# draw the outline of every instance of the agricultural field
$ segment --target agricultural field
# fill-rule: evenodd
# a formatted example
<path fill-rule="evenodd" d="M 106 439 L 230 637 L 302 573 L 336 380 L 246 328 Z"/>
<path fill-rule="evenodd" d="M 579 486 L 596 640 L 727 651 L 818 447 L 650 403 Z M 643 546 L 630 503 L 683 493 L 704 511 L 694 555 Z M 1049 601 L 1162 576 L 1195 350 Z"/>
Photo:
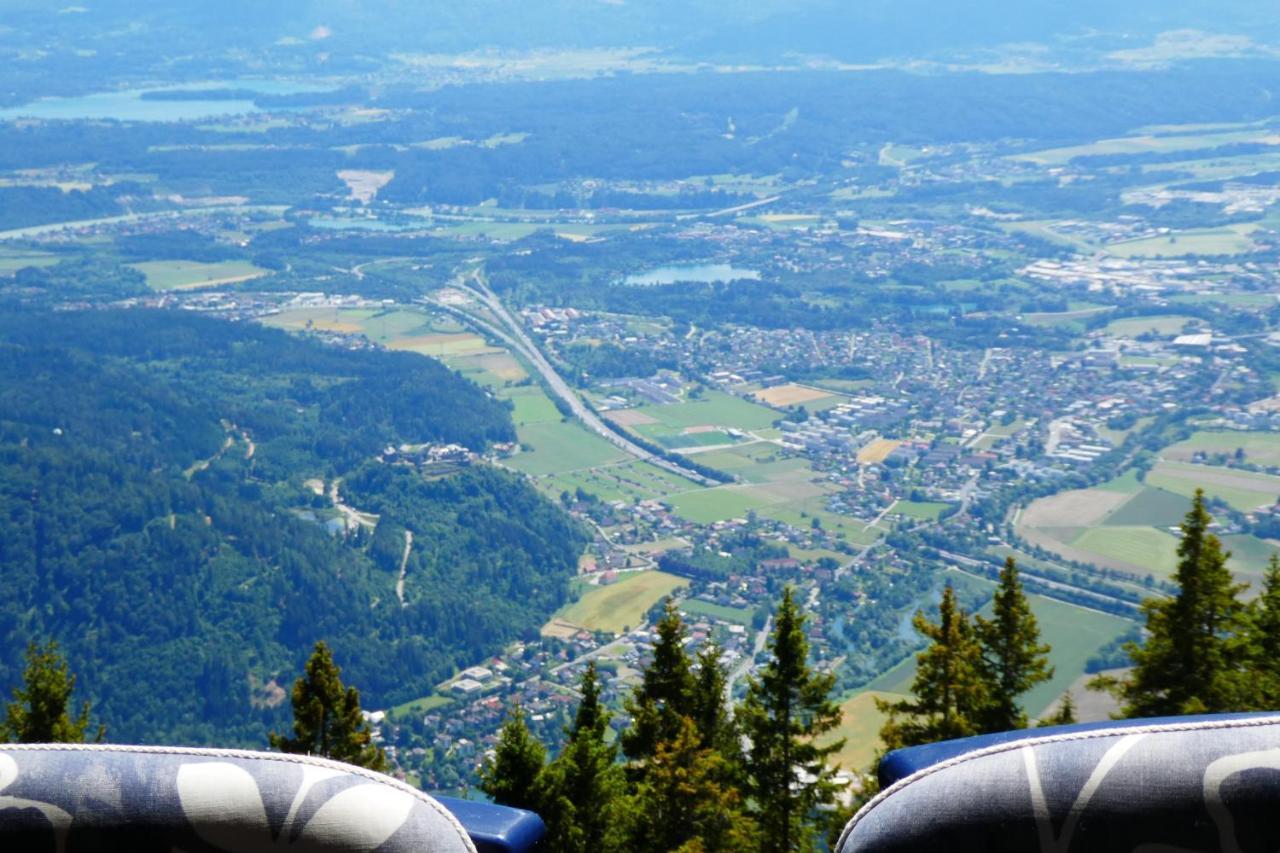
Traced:
<path fill-rule="evenodd" d="M 748 609 L 721 605 L 692 598 L 680 600 L 680 608 L 684 613 L 694 616 L 705 616 L 749 627 L 752 623 L 753 611 Z"/>
<path fill-rule="evenodd" d="M 1190 497 L 1199 483 L 1213 495 L 1214 491 L 1207 478 L 1241 473 L 1203 466 L 1166 467 L 1177 463 L 1160 463 L 1139 483 L 1133 471 L 1097 488 L 1070 491 L 1037 500 L 1019 514 L 1016 527 L 1020 536 L 1063 557 L 1136 574 L 1164 578 L 1176 567 L 1177 529 L 1190 506 Z M 1234 553 L 1228 564 L 1237 578 L 1257 585 L 1273 544 L 1249 535 L 1226 536 L 1224 543 Z"/>
<path fill-rule="evenodd" d="M 642 406 L 634 410 L 654 418 L 654 423 L 637 427 L 637 432 L 655 438 L 660 435 L 675 433 L 692 428 L 705 427 L 733 428 L 747 430 L 770 427 L 779 417 L 779 413 L 773 409 L 753 403 L 719 391 L 704 391 L 701 398 L 675 404 Z"/>
<path fill-rule="evenodd" d="M 1184 326 L 1195 318 L 1179 315 L 1157 315 L 1117 319 L 1111 322 L 1105 327 L 1105 331 L 1109 336 L 1132 338 L 1149 333 L 1162 338 L 1171 338 L 1181 334 Z"/>
<path fill-rule="evenodd" d="M 857 460 L 861 465 L 877 464 L 882 463 L 902 442 L 898 440 L 879 438 L 872 441 L 858 451 Z"/>
<path fill-rule="evenodd" d="M 640 624 L 644 614 L 655 604 L 675 590 L 689 585 L 687 580 L 660 571 L 627 572 L 619 576 L 617 581 L 606 586 L 594 586 L 579 599 L 556 614 L 557 621 L 594 631 L 621 633 Z"/>
<path fill-rule="evenodd" d="M 212 263 L 178 260 L 166 260 L 137 263 L 129 265 L 145 275 L 148 286 L 156 291 L 177 290 L 191 290 L 239 283 L 268 275 L 268 271 L 245 261 L 227 261 Z"/>
<path fill-rule="evenodd" d="M 0 276 L 12 275 L 21 269 L 29 267 L 42 267 L 54 265 L 59 261 L 58 257 L 52 254 L 31 250 L 11 248 L 0 248 Z"/>
<path fill-rule="evenodd" d="M 819 740 L 820 745 L 828 745 L 843 738 L 845 743 L 842 749 L 833 755 L 831 762 L 846 770 L 864 771 L 869 768 L 879 747 L 879 731 L 888 717 L 876 708 L 875 698 L 893 702 L 905 697 L 901 694 L 868 690 L 856 694 L 842 703 L 840 707 L 842 718 L 839 726 Z"/>
<path fill-rule="evenodd" d="M 1274 504 L 1280 497 L 1280 477 L 1205 465 L 1167 461 L 1160 461 L 1145 478 L 1148 484 L 1190 498 L 1197 488 L 1203 488 L 1208 496 L 1219 498 L 1241 512 L 1250 512 L 1260 507 Z"/>
<path fill-rule="evenodd" d="M 537 485 L 555 497 L 566 490 L 573 494 L 578 488 L 604 501 L 622 500 L 632 502 L 654 499 L 662 500 L 672 495 L 698 489 L 697 484 L 648 463 L 635 460 L 610 463 L 588 469 L 569 471 L 549 475 L 537 480 Z"/>
<path fill-rule="evenodd" d="M 829 391 L 792 383 L 772 387 L 755 392 L 754 396 L 759 400 L 772 407 L 781 408 L 803 404 L 811 404 L 815 401 L 827 399 L 833 396 Z"/>
<path fill-rule="evenodd" d="M 1255 246 L 1250 236 L 1256 227 L 1250 224 L 1180 231 L 1169 235 L 1107 244 L 1103 247 L 1110 254 L 1124 258 L 1147 257 L 1153 258 L 1176 257 L 1187 255 L 1226 255 L 1241 254 L 1249 251 Z"/>
<path fill-rule="evenodd" d="M 1198 431 L 1186 440 L 1170 446 L 1161 452 L 1162 457 L 1171 461 L 1191 462 L 1197 453 L 1212 456 L 1218 454 L 1232 456 L 1240 449 L 1244 454 L 1244 462 L 1265 467 L 1280 466 L 1280 434 L 1268 432 L 1245 432 L 1230 430 L 1226 431 Z"/>
<path fill-rule="evenodd" d="M 627 458 L 623 452 L 602 438 L 588 431 L 576 423 L 566 423 L 558 420 L 553 422 L 529 423 L 517 431 L 521 442 L 532 447 L 532 451 L 522 453 L 507 461 L 508 466 L 532 475 L 554 474 L 593 468 Z"/>

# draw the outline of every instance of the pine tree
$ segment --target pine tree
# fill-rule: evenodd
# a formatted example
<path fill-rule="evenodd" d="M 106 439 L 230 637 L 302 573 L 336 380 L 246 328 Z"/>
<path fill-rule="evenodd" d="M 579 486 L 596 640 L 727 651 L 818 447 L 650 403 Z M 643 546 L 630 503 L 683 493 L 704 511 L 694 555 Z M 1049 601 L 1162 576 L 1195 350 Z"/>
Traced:
<path fill-rule="evenodd" d="M 13 702 L 8 704 L 4 721 L 0 725 L 0 733 L 6 742 L 27 743 L 84 743 L 89 725 L 89 703 L 85 702 L 74 719 L 70 716 L 69 707 L 76 681 L 60 651 L 55 640 L 42 647 L 33 642 L 28 645 L 22 686 L 13 689 Z M 94 741 L 101 741 L 106 730 L 99 725 Z"/>
<path fill-rule="evenodd" d="M 621 850 L 629 827 L 629 805 L 626 798 L 625 779 L 621 766 L 616 763 L 616 748 L 604 742 L 610 716 L 600 703 L 600 691 L 594 663 L 590 663 L 583 677 L 581 691 L 583 695 L 562 752 L 540 775 L 538 782 L 541 815 L 547 823 L 546 849 L 574 853 L 610 853 Z"/>
<path fill-rule="evenodd" d="M 528 729 L 523 708 L 516 702 L 510 709 L 500 733 L 494 755 L 481 770 L 481 789 L 500 805 L 536 811 L 541 804 L 538 779 L 546 763 L 546 748 Z"/>
<path fill-rule="evenodd" d="M 1245 609 L 1238 597 L 1246 585 L 1234 584 L 1226 563 L 1231 554 L 1223 551 L 1220 540 L 1207 530 L 1212 520 L 1206 509 L 1203 490 L 1197 490 L 1193 503 L 1182 524 L 1182 538 L 1178 548 L 1179 561 L 1174 577 L 1179 590 L 1172 599 L 1149 599 L 1143 602 L 1148 636 L 1145 643 L 1126 646 L 1135 667 L 1125 679 L 1096 678 L 1090 688 L 1111 690 L 1122 702 L 1122 713 L 1129 718 L 1236 710 L 1247 705 L 1247 678 L 1237 664 L 1247 663 L 1247 655 L 1237 653 L 1238 638 L 1244 625 Z"/>
<path fill-rule="evenodd" d="M 293 723 L 294 736 L 290 738 L 270 733 L 271 748 L 287 753 L 316 755 L 383 772 L 387 765 L 385 753 L 372 742 L 372 735 L 363 722 L 357 688 L 342 685 L 338 668 L 327 645 L 322 641 L 315 643 L 314 650 L 305 667 L 305 676 L 296 680 L 292 692 Z"/>
<path fill-rule="evenodd" d="M 1250 696 L 1246 706 L 1251 710 L 1274 710 L 1280 703 L 1280 555 L 1272 554 L 1264 575 L 1262 594 L 1251 605 L 1245 638 L 1251 671 Z"/>
<path fill-rule="evenodd" d="M 1038 723 L 1040 727 L 1068 725 L 1076 723 L 1076 709 L 1072 693 L 1068 691 L 1063 697 L 1062 702 L 1056 712 Z"/>
<path fill-rule="evenodd" d="M 634 804 L 637 816 L 627 846 L 628 853 L 667 853 L 678 850 L 696 850 L 711 853 L 748 850 L 758 846 L 754 821 L 744 813 L 741 794 L 734 786 L 725 784 L 728 774 L 723 756 L 701 744 L 702 735 L 691 720 L 683 718 L 680 732 L 674 740 L 659 743 L 643 782 L 639 785 Z"/>
<path fill-rule="evenodd" d="M 693 716 L 694 679 L 689 659 L 684 647 L 685 627 L 673 600 L 669 597 L 664 604 L 664 613 L 656 627 L 658 638 L 654 647 L 653 660 L 644 672 L 643 679 L 626 703 L 626 708 L 632 719 L 631 726 L 623 733 L 621 741 L 624 754 L 634 762 L 641 763 L 654 755 L 660 742 L 673 740 L 682 728 L 681 717 Z"/>
<path fill-rule="evenodd" d="M 758 677 L 749 679 L 747 694 L 738 712 L 742 729 L 750 743 L 745 766 L 745 794 L 760 828 L 762 853 L 781 853 L 813 849 L 815 831 L 808 819 L 818 806 L 832 803 L 838 788 L 827 760 L 843 747 L 843 740 L 819 747 L 818 739 L 838 726 L 842 717 L 839 707 L 830 697 L 835 681 L 833 674 L 816 674 L 808 664 L 808 644 L 802 629 L 805 619 L 793 600 L 792 590 L 788 587 L 778 608 L 770 642 L 771 658 Z"/>
<path fill-rule="evenodd" d="M 983 648 L 982 672 L 988 683 L 989 702 L 980 715 L 980 728 L 987 733 L 1026 728 L 1027 718 L 1016 698 L 1036 685 L 1052 678 L 1053 669 L 1048 663 L 1049 646 L 1040 644 L 1038 626 L 1022 588 L 1014 558 L 1007 557 L 993 601 L 993 618 L 989 621 L 979 616 L 975 617 L 976 631 Z"/>
<path fill-rule="evenodd" d="M 737 755 L 739 746 L 736 727 L 727 703 L 727 675 L 721 660 L 722 649 L 712 641 L 699 652 L 691 702 L 692 717 L 702 747 L 720 750 L 726 758 Z"/>
<path fill-rule="evenodd" d="M 968 616 L 955 600 L 954 590 L 949 584 L 945 587 L 939 609 L 939 621 L 935 624 L 928 621 L 921 611 L 916 614 L 912 623 L 918 631 L 933 642 L 916 657 L 917 669 L 912 688 L 913 699 L 892 702 L 876 699 L 877 708 L 890 716 L 879 733 L 887 750 L 977 734 L 980 729 L 980 716 L 989 701 L 987 684 L 983 676 L 982 650 Z"/>

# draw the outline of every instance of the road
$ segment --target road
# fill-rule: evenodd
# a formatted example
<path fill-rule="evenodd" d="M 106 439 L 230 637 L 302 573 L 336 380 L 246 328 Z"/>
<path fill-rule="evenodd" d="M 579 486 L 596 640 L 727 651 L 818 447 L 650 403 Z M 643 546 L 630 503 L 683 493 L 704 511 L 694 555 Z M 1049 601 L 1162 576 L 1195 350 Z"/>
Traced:
<path fill-rule="evenodd" d="M 408 562 L 411 552 L 413 544 L 413 532 L 407 529 L 405 531 L 405 541 L 404 548 L 399 570 L 399 575 L 396 586 L 396 594 L 402 608 L 406 606 L 404 593 Z"/>
<path fill-rule="evenodd" d="M 567 404 L 575 417 L 590 430 L 625 452 L 641 460 L 702 485 L 717 487 L 720 483 L 653 453 L 620 435 L 612 429 L 571 389 L 504 305 L 486 286 L 478 270 L 471 274 L 470 283 L 460 277 L 452 286 L 472 296 L 502 324 L 501 329 L 496 325 L 454 306 L 442 306 L 456 315 L 462 315 L 508 344 L 539 372 L 549 389 Z"/>
<path fill-rule="evenodd" d="M 1031 573 L 1020 567 L 1019 573 L 1024 579 L 1032 581 L 1048 588 L 1087 596 L 1096 600 L 1122 606 L 1135 611 L 1140 610 L 1140 606 L 1132 602 L 1085 588 L 1053 580 Z M 939 555 L 962 566 L 975 568 L 990 569 L 989 564 L 966 556 L 947 551 L 939 550 Z M 985 575 L 979 575 L 986 580 L 991 580 Z"/>
<path fill-rule="evenodd" d="M 749 671 L 751 667 L 764 651 L 771 628 L 773 616 L 769 616 L 761 630 L 757 632 L 751 656 L 743 659 L 726 678 L 725 695 L 726 704 L 731 715 L 733 706 L 732 697 L 734 687 L 737 681 L 741 680 Z"/>

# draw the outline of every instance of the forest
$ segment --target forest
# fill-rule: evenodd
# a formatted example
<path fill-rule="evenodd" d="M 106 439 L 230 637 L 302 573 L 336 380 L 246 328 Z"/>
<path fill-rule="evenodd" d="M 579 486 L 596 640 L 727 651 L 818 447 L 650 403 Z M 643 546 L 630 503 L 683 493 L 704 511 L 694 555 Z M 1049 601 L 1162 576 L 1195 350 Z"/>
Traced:
<path fill-rule="evenodd" d="M 480 464 L 431 482 L 411 470 L 371 461 L 387 444 L 449 442 L 479 450 L 514 436 L 508 410 L 479 388 L 427 358 L 379 351 L 346 351 L 252 326 L 163 311 L 44 312 L 9 310 L 0 320 L 0 680 L 14 683 L 27 641 L 58 640 L 113 741 L 260 744 L 279 717 L 282 694 L 272 679 L 298 669 L 316 639 L 328 639 L 375 708 L 423 695 L 455 669 L 536 630 L 567 595 L 584 535 L 565 513 L 515 476 Z M 303 483 L 344 478 L 342 498 L 380 517 L 376 530 L 327 528 L 320 522 L 337 515 L 329 500 Z M 406 528 L 415 532 L 402 604 L 395 589 Z M 398 538 L 392 562 L 378 548 L 390 533 Z"/>

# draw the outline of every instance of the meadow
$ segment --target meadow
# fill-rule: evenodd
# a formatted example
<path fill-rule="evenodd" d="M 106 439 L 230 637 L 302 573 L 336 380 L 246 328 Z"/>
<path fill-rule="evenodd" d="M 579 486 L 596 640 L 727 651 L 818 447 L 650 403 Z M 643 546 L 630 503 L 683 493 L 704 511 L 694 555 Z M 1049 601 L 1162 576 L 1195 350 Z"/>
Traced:
<path fill-rule="evenodd" d="M 1141 335 L 1150 333 L 1158 337 L 1169 338 L 1181 334 L 1185 324 L 1194 318 L 1178 315 L 1155 315 L 1117 319 L 1109 323 L 1105 328 L 1106 333 L 1114 337 L 1136 338 Z"/>
<path fill-rule="evenodd" d="M 1186 440 L 1173 445 L 1163 451 L 1161 456 L 1172 461 L 1190 462 L 1196 453 L 1234 455 L 1238 449 L 1243 450 L 1245 462 L 1262 466 L 1280 466 L 1280 434 L 1259 432 L 1229 431 L 1198 431 Z"/>
<path fill-rule="evenodd" d="M 245 261 L 226 261 L 209 263 L 181 260 L 165 260 L 138 263 L 129 265 L 145 275 L 149 287 L 157 291 L 199 289 L 243 282 L 267 275 L 268 271 Z"/>
<path fill-rule="evenodd" d="M 688 586 L 689 581 L 660 571 L 640 571 L 620 574 L 616 582 L 605 586 L 593 586 L 577 601 L 569 605 L 556 614 L 556 619 L 591 631 L 621 633 L 640 624 L 645 613 L 654 605 L 677 589 Z"/>

